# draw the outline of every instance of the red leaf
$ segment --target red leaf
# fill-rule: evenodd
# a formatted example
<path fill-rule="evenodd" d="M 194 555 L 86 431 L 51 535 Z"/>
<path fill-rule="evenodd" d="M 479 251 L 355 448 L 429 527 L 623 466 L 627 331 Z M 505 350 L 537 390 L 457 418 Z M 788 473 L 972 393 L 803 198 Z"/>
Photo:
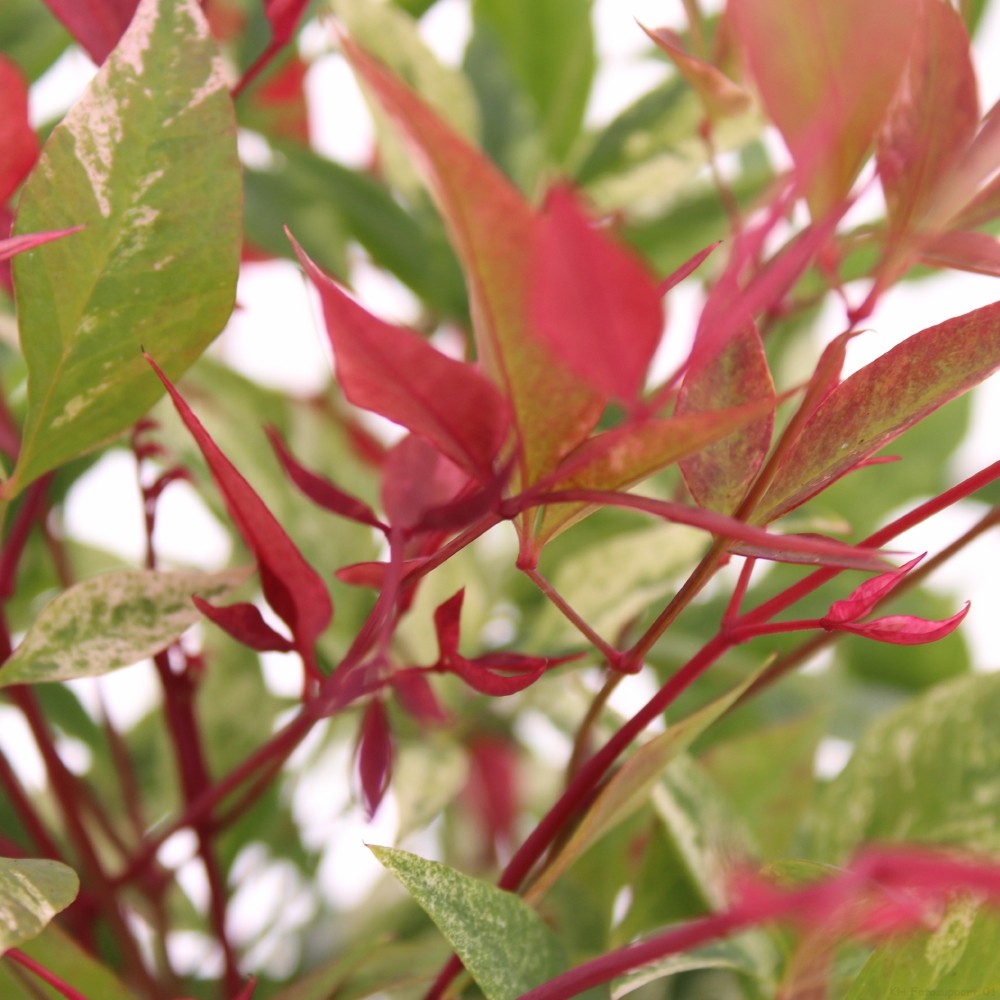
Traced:
<path fill-rule="evenodd" d="M 295 649 L 303 658 L 308 669 L 314 669 L 314 642 L 331 621 L 333 610 L 327 589 L 322 579 L 309 564 L 251 486 L 219 449 L 188 405 L 153 360 L 145 356 L 166 388 L 182 420 L 201 450 L 236 526 L 258 561 L 262 587 L 266 600 L 288 626 L 295 640 Z"/>
<path fill-rule="evenodd" d="M 661 295 L 665 295 L 694 272 L 720 244 L 721 240 L 709 245 L 695 254 L 673 272 L 660 282 L 659 291 Z"/>
<path fill-rule="evenodd" d="M 840 383 L 815 410 L 789 452 L 753 517 L 756 522 L 768 521 L 794 509 L 943 404 L 979 383 L 1000 367 L 1000 303 L 995 303 L 919 332 Z"/>
<path fill-rule="evenodd" d="M 63 237 L 79 231 L 86 227 L 81 225 L 62 230 L 20 235 L 0 240 L 0 261 L 6 260 L 18 254 L 32 249 L 40 245 Z"/>
<path fill-rule="evenodd" d="M 250 603 L 239 603 L 222 607 L 212 605 L 195 594 L 192 599 L 200 611 L 216 625 L 242 644 L 257 651 L 269 651 L 288 652 L 294 650 L 294 643 L 268 625 L 257 607 Z"/>
<path fill-rule="evenodd" d="M 906 615 L 889 616 L 872 620 L 866 623 L 846 622 L 833 622 L 823 619 L 823 626 L 829 631 L 845 631 L 882 642 L 900 645 L 913 645 L 929 643 L 945 637 L 955 630 L 969 611 L 970 605 L 968 601 L 961 610 L 949 618 L 941 621 L 932 621 Z"/>
<path fill-rule="evenodd" d="M 749 324 L 729 338 L 724 348 L 706 364 L 693 364 L 688 369 L 678 397 L 676 415 L 721 411 L 751 403 L 762 403 L 766 409 L 762 417 L 741 427 L 738 431 L 703 449 L 681 462 L 681 469 L 686 483 L 695 501 L 703 506 L 726 513 L 733 512 L 742 500 L 770 447 L 774 421 L 775 391 L 763 345 L 755 326 Z"/>
<path fill-rule="evenodd" d="M 516 746 L 506 740 L 492 736 L 477 736 L 468 744 L 470 773 L 462 796 L 482 830 L 483 841 L 489 846 L 491 855 L 498 845 L 502 850 L 512 843 L 517 819 L 520 814 L 518 786 L 518 754 Z"/>
<path fill-rule="evenodd" d="M 434 613 L 434 621 L 439 650 L 439 659 L 445 660 L 452 655 L 457 653 L 460 639 L 460 618 L 464 595 L 464 587 L 446 601 L 437 607 Z"/>
<path fill-rule="evenodd" d="M 728 13 L 769 117 L 774 121 L 791 153 L 815 219 L 822 218 L 847 195 L 865 159 L 903 73 L 914 34 L 913 0 L 835 0 L 729 0 Z"/>
<path fill-rule="evenodd" d="M 975 74 L 969 47 L 969 39 L 961 15 L 948 4 L 935 0 L 916 0 L 909 15 L 916 27 L 910 59 L 903 79 L 878 138 L 878 167 L 892 226 L 903 231 L 923 228 L 923 220 L 939 187 L 973 139 L 980 118 Z M 966 198 L 972 191 L 962 192 Z"/>
<path fill-rule="evenodd" d="M 246 96 L 246 104 L 251 106 L 253 124 L 267 135 L 291 141 L 308 147 L 310 143 L 309 111 L 305 90 L 305 81 L 309 66 L 293 53 L 275 73 Z"/>
<path fill-rule="evenodd" d="M 102 64 L 121 38 L 137 10 L 140 0 L 45 0 L 46 5 L 64 25 L 97 65 Z"/>
<path fill-rule="evenodd" d="M 346 518 L 388 532 L 388 526 L 383 523 L 369 506 L 339 488 L 328 479 L 306 468 L 291 455 L 275 428 L 267 427 L 266 432 L 281 463 L 292 482 L 310 499 L 322 508 Z"/>
<path fill-rule="evenodd" d="M 454 462 L 475 475 L 488 474 L 507 433 L 508 421 L 505 402 L 496 387 L 473 366 L 445 356 L 413 331 L 383 322 L 363 309 L 315 265 L 292 238 L 299 259 L 320 294 L 327 331 L 335 356 L 336 374 L 348 400 L 355 405 L 378 413 L 431 441 Z"/>
<path fill-rule="evenodd" d="M 1000 278 L 1000 240 L 990 234 L 977 232 L 949 232 L 937 236 L 932 243 L 924 247 L 921 256 L 923 261 L 935 267 L 946 267 Z"/>
<path fill-rule="evenodd" d="M 424 439 L 411 435 L 403 439 L 389 452 L 384 465 L 382 488 L 382 506 L 389 521 L 394 527 L 412 529 L 421 523 L 429 511 L 447 504 L 460 495 L 470 482 L 465 472 L 445 457 Z"/>
<path fill-rule="evenodd" d="M 456 654 L 448 659 L 446 669 L 455 674 L 477 692 L 493 697 L 502 697 L 522 691 L 539 679 L 544 673 L 547 667 L 547 661 L 542 660 L 531 670 L 526 669 L 514 674 L 495 673 L 477 661 L 470 661 Z"/>
<path fill-rule="evenodd" d="M 404 710 L 418 722 L 431 725 L 447 723 L 450 717 L 438 700 L 423 670 L 419 669 L 399 670 L 391 676 L 391 684 Z"/>
<path fill-rule="evenodd" d="M 334 575 L 340 581 L 350 585 L 367 587 L 378 590 L 382 589 L 388 568 L 388 564 L 384 562 L 367 561 L 349 565 L 338 569 Z M 428 561 L 427 556 L 404 560 L 402 564 L 402 577 L 404 580 L 410 572 L 422 566 Z"/>
<path fill-rule="evenodd" d="M 640 23 L 640 27 L 657 46 L 670 57 L 679 72 L 698 95 L 709 118 L 720 118 L 738 115 L 750 111 L 753 102 L 749 93 L 730 79 L 718 67 L 691 55 L 685 50 L 682 39 L 676 32 L 666 28 L 649 29 Z"/>
<path fill-rule="evenodd" d="M 274 58 L 281 49 L 291 41 L 299 21 L 309 4 L 309 0 L 264 0 L 264 13 L 271 27 L 272 39 L 264 51 L 244 74 L 234 91 L 234 97 L 243 92 L 246 88 Z"/>
<path fill-rule="evenodd" d="M 38 156 L 38 142 L 37 137 L 28 120 L 28 89 L 26 80 L 17 65 L 0 54 L 0 205 L 5 204 L 31 170 Z"/>
<path fill-rule="evenodd" d="M 643 263 L 636 256 L 592 226 L 566 187 L 555 187 L 548 195 L 540 221 L 532 266 L 533 280 L 529 303 L 531 323 L 556 354 L 601 394 L 630 404 L 644 389 L 647 370 L 662 336 L 664 319 L 659 290 Z"/>
<path fill-rule="evenodd" d="M 390 782 L 392 766 L 393 746 L 384 708 L 380 700 L 372 700 L 364 712 L 357 750 L 358 770 L 367 816 L 370 820 L 376 813 Z"/>
<path fill-rule="evenodd" d="M 879 602 L 885 598 L 922 559 L 923 554 L 912 559 L 897 569 L 879 575 L 863 582 L 845 599 L 836 601 L 832 603 L 823 621 L 831 624 L 857 621 L 872 612 Z"/>
<path fill-rule="evenodd" d="M 343 40 L 344 53 L 407 144 L 443 216 L 468 281 L 478 356 L 486 371 L 511 403 L 517 436 L 517 461 L 521 487 L 531 484 L 554 467 L 563 456 L 590 433 L 604 409 L 604 400 L 555 357 L 528 323 L 528 297 L 531 278 L 529 249 L 534 243 L 536 217 L 521 195 L 485 156 L 471 146 L 402 83 L 349 39 Z"/>

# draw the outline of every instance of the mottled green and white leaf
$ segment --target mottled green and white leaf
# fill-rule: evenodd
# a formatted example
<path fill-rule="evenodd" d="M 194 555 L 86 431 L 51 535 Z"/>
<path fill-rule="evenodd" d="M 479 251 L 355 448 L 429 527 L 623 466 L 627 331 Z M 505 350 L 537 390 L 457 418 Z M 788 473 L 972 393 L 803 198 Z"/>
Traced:
<path fill-rule="evenodd" d="M 426 860 L 404 851 L 372 846 L 376 858 L 397 877 L 407 890 L 428 914 L 451 945 L 488 1000 L 511 1000 L 564 971 L 565 961 L 562 945 L 537 913 L 518 897 L 440 863 Z"/>
<path fill-rule="evenodd" d="M 0 954 L 38 935 L 55 915 L 71 903 L 79 890 L 79 881 L 75 872 L 62 863 L 46 859 L 19 859 L 1 858 L 0 863 Z"/>
<path fill-rule="evenodd" d="M 201 617 L 190 597 L 195 593 L 212 603 L 248 579 L 250 569 L 232 569 L 215 573 L 132 569 L 108 573 L 71 586 L 46 606 L 0 672 L 0 685 L 48 682 L 98 676 L 135 663 L 164 649 Z"/>
<path fill-rule="evenodd" d="M 233 307 L 241 243 L 241 189 L 234 114 L 217 51 L 197 0 L 142 0 L 130 27 L 81 97 L 51 134 L 20 198 L 16 234 L 85 226 L 81 232 L 20 255 L 13 266 L 20 338 L 28 369 L 28 406 L 19 461 L 5 492 L 12 497 L 39 475 L 109 440 L 144 414 L 163 391 L 140 355 L 144 347 L 174 379 L 190 365 L 224 326 Z"/>

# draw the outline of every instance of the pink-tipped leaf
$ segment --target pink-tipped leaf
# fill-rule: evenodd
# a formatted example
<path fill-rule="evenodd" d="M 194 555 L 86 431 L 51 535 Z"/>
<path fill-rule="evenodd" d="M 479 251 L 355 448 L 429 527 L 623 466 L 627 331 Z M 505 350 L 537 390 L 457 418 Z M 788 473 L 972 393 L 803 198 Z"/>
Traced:
<path fill-rule="evenodd" d="M 413 331 L 381 321 L 353 300 L 307 256 L 300 246 L 292 239 L 298 258 L 320 294 L 327 332 L 335 357 L 336 375 L 350 403 L 377 413 L 428 439 L 444 454 L 473 475 L 487 476 L 506 437 L 508 424 L 507 405 L 494 384 L 473 366 L 445 356 Z"/>
<path fill-rule="evenodd" d="M 45 243 L 58 239 L 77 232 L 84 228 L 83 226 L 75 226 L 68 229 L 37 233 L 25 234 L 0 240 L 0 261 L 6 260 L 16 255 L 30 250 Z"/>
<path fill-rule="evenodd" d="M 862 623 L 856 622 L 830 622 L 824 618 L 823 625 L 828 631 L 844 631 L 882 642 L 899 645 L 914 645 L 930 643 L 946 637 L 955 630 L 968 613 L 970 606 L 968 602 L 961 610 L 947 619 L 939 621 L 928 620 L 913 616 L 903 615 L 887 616 Z"/>
<path fill-rule="evenodd" d="M 879 575 L 863 582 L 846 598 L 832 603 L 824 620 L 828 623 L 854 622 L 870 614 L 880 601 L 887 597 L 922 559 L 923 555 L 915 557 L 896 569 Z"/>
<path fill-rule="evenodd" d="M 271 40 L 265 49 L 244 74 L 235 90 L 235 95 L 240 94 L 267 66 L 275 57 L 292 39 L 299 22 L 309 3 L 309 0 L 264 0 L 264 13 L 271 29 Z"/>

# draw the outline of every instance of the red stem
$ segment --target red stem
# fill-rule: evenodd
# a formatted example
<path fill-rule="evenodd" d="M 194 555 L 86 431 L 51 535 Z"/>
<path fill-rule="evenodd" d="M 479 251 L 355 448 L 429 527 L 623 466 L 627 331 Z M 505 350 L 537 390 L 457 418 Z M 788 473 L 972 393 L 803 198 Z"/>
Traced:
<path fill-rule="evenodd" d="M 63 996 L 69 1000 L 87 1000 L 86 996 L 70 986 L 45 967 L 17 949 L 10 949 L 5 952 L 3 957 L 9 959 L 25 968 Z"/>

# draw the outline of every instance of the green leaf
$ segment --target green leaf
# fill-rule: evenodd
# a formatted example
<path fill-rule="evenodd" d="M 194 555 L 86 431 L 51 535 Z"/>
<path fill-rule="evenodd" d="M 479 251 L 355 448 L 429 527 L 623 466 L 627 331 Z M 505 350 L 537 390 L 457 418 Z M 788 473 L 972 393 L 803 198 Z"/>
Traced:
<path fill-rule="evenodd" d="M 59 56 L 71 41 L 69 34 L 45 5 L 32 0 L 5 0 L 0 7 L 0 52 L 18 64 L 29 80 L 35 81 Z"/>
<path fill-rule="evenodd" d="M 996 719 L 1000 710 L 1000 674 L 972 676 L 938 686 L 876 722 L 860 740 L 848 765 L 826 789 L 813 813 L 810 856 L 834 864 L 843 862 L 859 844 L 870 841 L 910 841 L 953 845 L 988 854 L 1000 854 L 1000 832 L 995 821 L 999 796 L 1000 746 L 994 737 Z"/>
<path fill-rule="evenodd" d="M 0 954 L 38 935 L 56 914 L 68 906 L 79 892 L 79 880 L 73 870 L 60 862 L 44 859 L 17 859 L 1 858 L 0 863 Z"/>
<path fill-rule="evenodd" d="M 431 918 L 450 943 L 488 1000 L 512 1000 L 563 971 L 566 964 L 562 946 L 536 912 L 516 896 L 437 862 L 428 861 L 404 851 L 372 846 L 371 850 L 382 864 L 393 873 Z"/>
<path fill-rule="evenodd" d="M 18 256 L 14 269 L 20 337 L 28 368 L 28 406 L 19 461 L 6 490 L 11 497 L 38 476 L 114 437 L 146 412 L 163 391 L 139 353 L 144 347 L 173 378 L 188 368 L 224 325 L 233 306 L 241 240 L 240 182 L 233 111 L 215 46 L 196 0 L 143 0 L 131 25 L 80 100 L 54 130 L 22 194 L 17 220 L 17 233 L 85 226 L 83 231 Z"/>
<path fill-rule="evenodd" d="M 964 899 L 954 903 L 934 931 L 916 933 L 895 939 L 882 946 L 870 957 L 844 1000 L 868 1000 L 872 998 L 913 997 L 918 998 L 949 997 L 984 997 L 1000 995 L 1000 916 L 986 908 L 978 909 L 974 900 Z"/>
<path fill-rule="evenodd" d="M 189 571 L 169 572 L 133 569 L 113 572 L 73 585 L 46 606 L 0 672 L 0 687 L 20 683 L 39 683 L 99 676 L 151 656 L 176 639 L 201 617 L 191 600 L 192 593 L 211 601 L 227 593 L 249 577 L 249 569 L 233 569 L 215 573 Z"/>
<path fill-rule="evenodd" d="M 579 134 L 595 68 L 594 41 L 591 23 L 591 4 L 586 0 L 475 0 L 474 17 L 489 26 L 503 49 L 513 77 L 531 100 L 545 135 L 551 156 L 558 161 L 564 157 Z"/>
<path fill-rule="evenodd" d="M 734 704 L 756 677 L 755 673 L 721 697 L 676 723 L 669 725 L 665 732 L 651 739 L 632 754 L 604 787 L 568 839 L 531 887 L 530 898 L 539 898 L 573 862 L 590 846 L 633 814 L 648 801 L 668 765 L 690 746 L 693 740 Z"/>
<path fill-rule="evenodd" d="M 995 303 L 927 329 L 912 336 L 842 382 L 815 411 L 799 438 L 794 442 L 776 478 L 754 513 L 755 522 L 769 521 L 798 506 L 946 402 L 978 384 L 1000 367 L 1000 303 Z"/>

